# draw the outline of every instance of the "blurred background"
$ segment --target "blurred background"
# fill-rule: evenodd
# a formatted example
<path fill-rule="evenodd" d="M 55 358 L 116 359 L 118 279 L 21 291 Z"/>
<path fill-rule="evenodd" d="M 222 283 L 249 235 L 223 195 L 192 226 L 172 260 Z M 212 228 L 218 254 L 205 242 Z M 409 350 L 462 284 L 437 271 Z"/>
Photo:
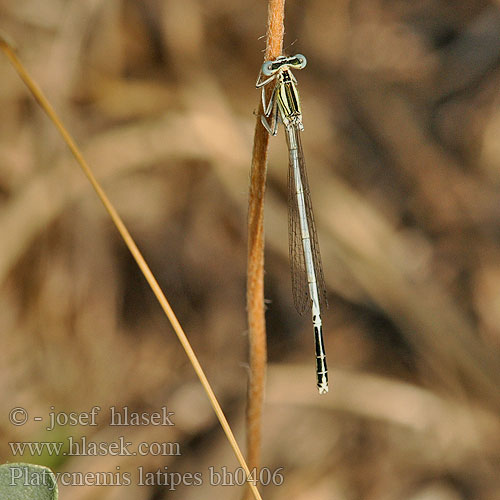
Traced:
<path fill-rule="evenodd" d="M 500 366 L 500 3 L 492 1 L 289 0 L 286 5 L 285 53 L 305 53 L 309 66 L 297 75 L 304 111 L 304 146 L 330 304 L 324 323 L 331 387 L 326 398 L 316 393 L 310 317 L 297 315 L 293 306 L 288 261 L 286 190 L 287 158 L 282 129 L 271 139 L 266 200 L 266 287 L 269 360 L 262 466 L 283 473 L 284 484 L 262 488 L 264 499 L 407 500 L 492 500 L 500 498 Z M 245 298 L 247 194 L 255 115 L 260 95 L 254 86 L 264 56 L 267 2 L 179 0 L 122 1 L 0 0 L 0 28 L 16 40 L 22 60 L 62 117 L 138 243 L 184 327 L 242 445 L 248 366 Z M 61 486 L 60 499 L 89 499 L 240 498 L 241 488 L 210 486 L 209 468 L 235 470 L 238 465 L 176 337 L 91 188 L 54 129 L 5 59 L 0 57 L 0 306 L 1 462 L 14 461 L 8 441 L 58 441 L 85 436 L 88 441 L 178 442 L 181 454 L 176 456 L 23 456 L 24 461 L 42 463 L 59 472 L 129 472 L 133 477 L 131 486 Z M 49 411 L 84 412 L 101 405 L 98 427 L 61 426 L 50 432 L 34 421 L 17 428 L 7 421 L 8 410 L 18 405 L 46 419 Z M 175 427 L 109 427 L 110 406 L 151 413 L 165 406 L 175 413 Z M 204 474 L 202 486 L 138 486 L 138 470 Z"/>

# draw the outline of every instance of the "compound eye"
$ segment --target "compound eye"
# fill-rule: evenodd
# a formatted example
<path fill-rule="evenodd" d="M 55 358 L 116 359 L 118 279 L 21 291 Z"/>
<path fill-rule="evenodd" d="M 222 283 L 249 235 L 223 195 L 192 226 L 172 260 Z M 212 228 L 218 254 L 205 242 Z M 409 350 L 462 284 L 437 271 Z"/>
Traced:
<path fill-rule="evenodd" d="M 262 73 L 266 76 L 270 76 L 275 73 L 275 71 L 273 67 L 273 61 L 266 61 L 262 66 Z"/>
<path fill-rule="evenodd" d="M 307 62 L 307 60 L 305 56 L 301 54 L 296 54 L 295 57 L 296 61 L 297 59 L 297 64 L 295 65 L 297 68 L 298 69 L 302 69 L 306 66 Z"/>

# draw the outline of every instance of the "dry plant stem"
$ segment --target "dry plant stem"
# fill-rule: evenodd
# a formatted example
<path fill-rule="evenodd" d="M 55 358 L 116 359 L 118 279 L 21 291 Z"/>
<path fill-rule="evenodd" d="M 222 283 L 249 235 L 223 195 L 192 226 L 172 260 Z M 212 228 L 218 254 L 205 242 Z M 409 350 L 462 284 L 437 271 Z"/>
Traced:
<path fill-rule="evenodd" d="M 249 195 L 248 220 L 248 252 L 247 275 L 247 307 L 249 331 L 249 347 L 250 369 L 247 408 L 247 460 L 251 470 L 259 466 L 259 461 L 261 442 L 261 426 L 267 357 L 266 344 L 264 291 L 264 200 L 269 134 L 262 125 L 260 118 L 263 112 L 261 100 L 259 98 L 259 110 L 257 115 L 253 149 Z M 265 60 L 273 59 L 281 55 L 284 31 L 284 0 L 270 0 L 268 8 L 268 25 Z M 247 490 L 246 499 L 250 495 Z"/>
<path fill-rule="evenodd" d="M 154 276 L 126 227 L 92 172 L 72 138 L 63 125 L 45 96 L 26 71 L 5 37 L 0 34 L 0 47 L 6 54 L 21 78 L 60 133 L 102 202 L 125 243 L 131 253 L 170 322 L 196 373 L 206 393 L 231 446 L 241 466 L 245 471 L 248 479 L 250 477 L 250 471 L 220 405 L 192 348 L 180 324 Z M 253 495 L 256 500 L 262 499 L 254 483 L 250 482 L 248 484 Z"/>

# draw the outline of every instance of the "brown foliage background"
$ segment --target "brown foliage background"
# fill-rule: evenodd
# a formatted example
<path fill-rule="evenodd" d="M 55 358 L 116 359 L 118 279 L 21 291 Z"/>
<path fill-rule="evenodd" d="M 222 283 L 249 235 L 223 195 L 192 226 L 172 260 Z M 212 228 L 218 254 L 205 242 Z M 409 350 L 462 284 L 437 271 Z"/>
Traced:
<path fill-rule="evenodd" d="M 291 299 L 286 226 L 286 150 L 281 130 L 271 144 L 266 211 L 266 298 L 270 367 L 264 424 L 263 465 L 272 471 L 284 466 L 284 485 L 263 488 L 264 498 L 410 500 L 498 499 L 500 492 L 499 352 L 500 340 L 500 8 L 495 2 L 477 1 L 316 0 L 287 2 L 286 53 L 302 52 L 308 57 L 308 67 L 298 75 L 304 111 L 304 143 L 330 301 L 324 325 L 331 380 L 331 394 L 320 398 L 315 391 L 311 322 L 295 313 Z M 253 87 L 263 57 L 266 2 L 199 1 L 4 1 L 0 1 L 0 27 L 18 42 L 20 56 L 62 116 L 138 242 L 188 334 L 242 443 L 246 384 L 245 286 L 247 189 L 253 127 L 259 94 Z M 61 486 L 61 499 L 238 498 L 240 489 L 210 486 L 208 467 L 235 469 L 237 464 L 179 344 L 103 210 L 53 128 L 21 84 L 5 58 L 0 58 L 0 335 L 2 462 L 14 460 L 8 441 L 61 441 L 70 436 L 109 443 L 122 435 L 131 442 L 180 442 L 181 456 L 23 457 L 61 471 L 130 471 L 133 483 L 128 487 Z M 102 407 L 98 427 L 60 427 L 51 432 L 32 420 L 23 427 L 12 427 L 6 416 L 15 405 L 46 418 L 51 406 L 57 411 L 89 411 L 94 404 Z M 175 413 L 175 427 L 109 427 L 110 406 L 150 413 L 165 405 Z M 150 471 L 203 472 L 202 486 L 137 486 L 138 466 Z"/>

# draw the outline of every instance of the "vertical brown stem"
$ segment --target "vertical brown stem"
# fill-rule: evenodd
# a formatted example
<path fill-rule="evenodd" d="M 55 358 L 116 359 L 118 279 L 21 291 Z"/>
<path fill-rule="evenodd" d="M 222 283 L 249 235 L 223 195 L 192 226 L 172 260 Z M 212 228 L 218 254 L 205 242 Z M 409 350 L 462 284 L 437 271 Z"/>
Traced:
<path fill-rule="evenodd" d="M 247 405 L 247 462 L 251 471 L 258 468 L 260 460 L 262 415 L 267 360 L 264 293 L 264 200 L 269 134 L 261 124 L 260 117 L 263 112 L 261 100 L 259 98 L 259 110 L 257 117 L 254 138 L 249 196 L 248 223 L 247 303 L 249 333 L 249 352 L 250 372 Z M 284 31 L 284 0 L 269 0 L 268 13 L 268 25 L 265 60 L 273 59 L 281 55 Z M 250 498 L 250 490 L 246 488 L 245 498 Z"/>

